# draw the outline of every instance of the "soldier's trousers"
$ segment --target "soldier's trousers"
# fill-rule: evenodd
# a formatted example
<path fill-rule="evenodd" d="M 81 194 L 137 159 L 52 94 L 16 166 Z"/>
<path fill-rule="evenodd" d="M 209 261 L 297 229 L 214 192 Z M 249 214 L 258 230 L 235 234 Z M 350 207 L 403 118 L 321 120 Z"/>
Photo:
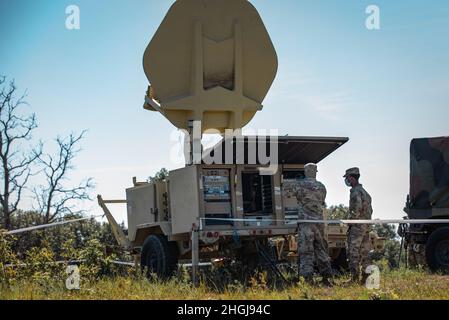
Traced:
<path fill-rule="evenodd" d="M 331 276 L 332 273 L 330 260 L 327 243 L 324 238 L 324 225 L 304 224 L 299 224 L 298 229 L 299 232 L 298 241 L 299 269 L 299 275 L 305 278 L 313 276 L 315 263 L 316 264 L 321 275 L 326 276 Z"/>
<path fill-rule="evenodd" d="M 348 233 L 348 251 L 349 267 L 351 272 L 353 276 L 360 277 L 361 268 L 363 273 L 370 264 L 369 257 L 369 252 L 371 248 L 370 243 L 370 230 L 368 225 L 352 225 Z"/>

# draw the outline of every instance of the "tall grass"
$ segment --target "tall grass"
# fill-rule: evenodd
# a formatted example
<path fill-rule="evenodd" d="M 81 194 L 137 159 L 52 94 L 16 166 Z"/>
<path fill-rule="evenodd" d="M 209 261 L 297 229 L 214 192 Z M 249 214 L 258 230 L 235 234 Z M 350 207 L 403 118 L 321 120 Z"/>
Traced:
<path fill-rule="evenodd" d="M 287 284 L 262 270 L 253 274 L 248 273 L 252 270 L 233 268 L 204 269 L 200 275 L 201 283 L 197 288 L 190 283 L 190 276 L 186 269 L 181 268 L 175 277 L 166 281 L 159 280 L 155 277 L 146 279 L 140 269 L 118 266 L 112 263 L 115 257 L 105 253 L 98 239 L 90 239 L 81 250 L 76 250 L 72 241 L 67 241 L 61 245 L 61 257 L 65 260 L 60 264 L 54 263 L 56 257 L 51 249 L 45 246 L 30 248 L 20 260 L 13 250 L 11 244 L 13 240 L 0 234 L 0 299 L 101 299 L 105 300 L 124 299 L 174 299 L 178 300 L 189 299 L 197 300 L 206 299 L 253 300 L 278 299 L 282 300 L 301 299 L 449 299 L 449 276 L 430 274 L 423 270 L 415 270 L 401 269 L 391 270 L 386 260 L 376 262 L 381 270 L 380 290 L 369 290 L 365 286 L 346 283 L 349 277 L 344 275 L 336 278 L 334 287 L 330 288 L 318 285 L 310 285 L 302 281 L 291 281 Z M 79 290 L 67 290 L 66 285 L 66 266 L 73 260 L 82 261 L 79 266 L 81 283 Z M 288 280 L 294 279 L 294 274 L 285 274 Z"/>
<path fill-rule="evenodd" d="M 228 284 L 223 290 L 218 290 L 203 282 L 199 287 L 195 287 L 186 279 L 177 277 L 167 281 L 148 280 L 138 275 L 125 277 L 119 276 L 111 278 L 105 277 L 94 280 L 81 281 L 80 290 L 67 290 L 63 281 L 56 279 L 45 279 L 45 281 L 37 281 L 22 279 L 8 285 L 3 285 L 0 289 L 0 299 L 63 299 L 138 300 L 171 299 L 182 300 L 186 299 L 201 300 L 213 299 L 246 300 L 289 300 L 310 299 L 327 300 L 331 299 L 346 300 L 352 300 L 429 299 L 449 299 L 449 276 L 437 275 L 432 275 L 422 271 L 402 270 L 383 272 L 381 276 L 381 286 L 379 290 L 370 290 L 361 285 L 351 284 L 346 284 L 347 277 L 336 278 L 336 286 L 330 288 L 317 285 L 313 286 L 300 281 L 280 289 L 265 284 L 259 279 L 254 278 L 248 286 L 237 283 Z"/>

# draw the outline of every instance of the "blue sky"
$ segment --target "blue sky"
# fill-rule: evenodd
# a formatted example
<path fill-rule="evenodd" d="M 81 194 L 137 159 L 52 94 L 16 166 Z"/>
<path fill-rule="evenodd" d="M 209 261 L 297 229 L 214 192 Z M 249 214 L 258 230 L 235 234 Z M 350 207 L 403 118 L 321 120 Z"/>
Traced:
<path fill-rule="evenodd" d="M 351 141 L 320 164 L 319 178 L 328 186 L 328 204 L 348 203 L 348 193 L 341 177 L 347 167 L 360 166 L 362 173 L 362 182 L 374 198 L 374 217 L 397 218 L 404 216 L 402 210 L 408 190 L 409 144 L 413 137 L 449 135 L 449 3 L 445 1 L 345 1 L 253 0 L 270 34 L 278 54 L 279 68 L 276 80 L 264 103 L 264 108 L 249 125 L 253 128 L 278 128 L 281 134 L 308 136 L 347 136 Z M 143 180 L 163 166 L 173 169 L 178 166 L 169 160 L 173 144 L 170 140 L 176 133 L 172 125 L 161 116 L 142 109 L 144 93 L 148 84 L 142 68 L 143 52 L 173 1 L 169 0 L 80 0 L 62 1 L 40 0 L 0 0 L 0 73 L 15 79 L 19 87 L 28 90 L 30 107 L 36 113 L 40 125 L 34 135 L 48 142 L 57 135 L 88 129 L 82 152 L 76 160 L 77 169 L 71 176 L 74 182 L 91 175 L 97 183 L 96 193 L 101 193 L 107 198 L 123 198 L 125 188 L 130 186 L 133 175 Z M 371 31 L 365 28 L 365 8 L 372 3 L 380 8 L 381 30 Z M 65 29 L 66 9 L 67 5 L 79 5 L 82 25 L 79 31 Z M 114 211 L 119 220 L 125 219 L 125 207 L 118 207 Z M 86 205 L 95 213 L 100 212 L 94 203 Z"/>

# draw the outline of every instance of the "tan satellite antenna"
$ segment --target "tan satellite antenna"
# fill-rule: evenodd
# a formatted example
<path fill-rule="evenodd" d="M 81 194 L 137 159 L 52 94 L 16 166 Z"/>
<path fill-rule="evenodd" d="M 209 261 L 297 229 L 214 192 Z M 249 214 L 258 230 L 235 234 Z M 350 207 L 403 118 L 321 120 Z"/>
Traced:
<path fill-rule="evenodd" d="M 262 103 L 275 77 L 277 70 L 277 55 L 268 33 L 256 9 L 247 0 L 178 0 L 171 7 L 147 48 L 143 60 L 145 73 L 151 85 L 146 96 L 145 109 L 159 112 L 178 128 L 189 130 L 191 121 L 202 121 L 202 130 L 215 129 L 222 132 L 226 129 L 239 129 L 249 123 L 256 113 L 262 109 Z"/>

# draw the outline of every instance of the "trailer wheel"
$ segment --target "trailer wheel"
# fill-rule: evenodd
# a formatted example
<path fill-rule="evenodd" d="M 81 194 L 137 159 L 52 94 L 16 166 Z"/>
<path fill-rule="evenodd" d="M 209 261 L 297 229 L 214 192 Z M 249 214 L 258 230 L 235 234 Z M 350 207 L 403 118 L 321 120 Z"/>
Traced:
<path fill-rule="evenodd" d="M 426 247 L 426 259 L 429 267 L 432 271 L 436 272 L 440 271 L 445 273 L 449 273 L 449 227 L 444 227 L 436 230 L 431 234 L 427 242 Z"/>
<path fill-rule="evenodd" d="M 148 277 L 155 273 L 159 278 L 165 279 L 173 275 L 176 270 L 178 261 L 178 250 L 176 242 L 169 242 L 166 236 L 162 235 L 149 235 L 145 241 L 142 248 L 141 261 L 141 266 L 143 270 L 146 268 L 147 276 Z"/>

